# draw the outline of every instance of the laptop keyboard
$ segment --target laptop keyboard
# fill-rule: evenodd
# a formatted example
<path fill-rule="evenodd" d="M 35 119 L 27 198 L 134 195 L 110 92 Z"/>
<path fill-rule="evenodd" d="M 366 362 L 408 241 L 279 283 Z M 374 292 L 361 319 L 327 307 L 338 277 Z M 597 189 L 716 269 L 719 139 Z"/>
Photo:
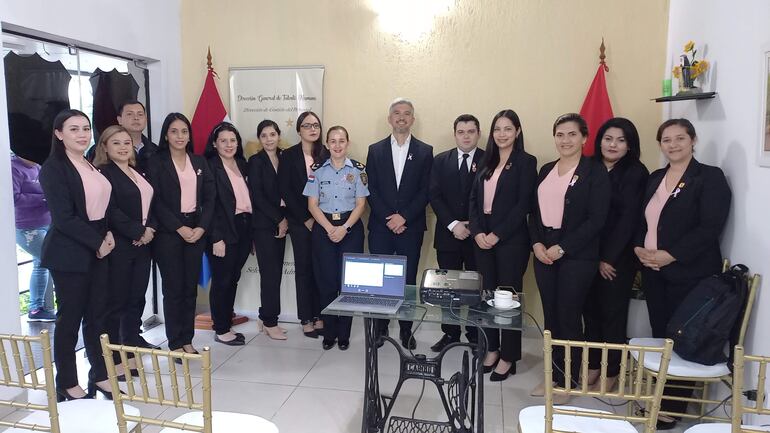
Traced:
<path fill-rule="evenodd" d="M 356 304 L 384 306 L 389 307 L 396 306 L 400 300 L 395 299 L 377 298 L 366 297 L 352 296 L 344 296 L 340 298 L 339 302 L 344 303 Z"/>

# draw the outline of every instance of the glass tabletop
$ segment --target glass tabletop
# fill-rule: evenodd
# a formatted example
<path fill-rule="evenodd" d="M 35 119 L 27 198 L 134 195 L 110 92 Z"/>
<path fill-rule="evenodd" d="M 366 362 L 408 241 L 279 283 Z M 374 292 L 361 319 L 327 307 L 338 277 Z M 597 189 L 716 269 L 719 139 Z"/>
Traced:
<path fill-rule="evenodd" d="M 345 311 L 325 308 L 321 314 L 357 317 L 417 321 L 468 326 L 472 324 L 484 327 L 513 330 L 522 330 L 522 321 L 523 294 L 519 294 L 519 301 L 522 305 L 516 308 L 508 310 L 499 310 L 483 302 L 476 305 L 466 306 L 453 306 L 452 308 L 422 303 L 417 286 L 413 285 L 405 285 L 405 301 L 395 314 L 388 314 Z"/>

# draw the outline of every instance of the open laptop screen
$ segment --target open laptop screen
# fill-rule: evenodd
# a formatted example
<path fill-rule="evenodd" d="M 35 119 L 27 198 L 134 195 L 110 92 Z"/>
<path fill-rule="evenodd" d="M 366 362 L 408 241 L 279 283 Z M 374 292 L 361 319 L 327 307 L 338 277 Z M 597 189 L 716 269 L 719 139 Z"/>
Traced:
<path fill-rule="evenodd" d="M 404 293 L 406 266 L 406 257 L 393 255 L 374 255 L 345 253 L 343 259 L 342 292 L 352 294 L 362 294 L 403 297 Z"/>

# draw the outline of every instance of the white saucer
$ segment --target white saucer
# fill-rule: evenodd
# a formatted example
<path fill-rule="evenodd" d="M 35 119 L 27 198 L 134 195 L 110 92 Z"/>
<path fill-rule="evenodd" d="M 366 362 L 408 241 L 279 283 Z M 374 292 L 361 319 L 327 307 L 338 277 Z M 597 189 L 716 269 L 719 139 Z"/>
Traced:
<path fill-rule="evenodd" d="M 509 307 L 503 308 L 495 306 L 495 304 L 494 299 L 489 299 L 486 301 L 489 306 L 499 310 L 505 311 L 517 308 L 521 305 L 519 301 L 514 300 L 512 305 Z"/>

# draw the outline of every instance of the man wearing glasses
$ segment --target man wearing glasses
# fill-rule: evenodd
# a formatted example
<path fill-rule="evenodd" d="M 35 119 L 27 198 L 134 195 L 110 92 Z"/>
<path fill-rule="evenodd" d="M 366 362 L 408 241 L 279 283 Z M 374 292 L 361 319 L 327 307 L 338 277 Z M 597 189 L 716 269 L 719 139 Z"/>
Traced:
<path fill-rule="evenodd" d="M 394 254 L 407 256 L 406 284 L 416 284 L 416 276 L 426 224 L 425 210 L 428 203 L 430 174 L 433 158 L 432 147 L 412 136 L 411 129 L 415 119 L 413 103 L 406 99 L 398 98 L 389 105 L 388 121 L 392 128 L 392 134 L 380 141 L 369 146 L 366 165 L 368 173 L 370 195 L 368 199 L 371 211 L 368 223 L 370 252 L 376 254 Z M 412 321 L 399 321 L 401 345 L 408 349 L 416 349 L 416 342 L 412 335 Z M 389 320 L 379 320 L 378 331 L 383 335 L 387 334 Z"/>

